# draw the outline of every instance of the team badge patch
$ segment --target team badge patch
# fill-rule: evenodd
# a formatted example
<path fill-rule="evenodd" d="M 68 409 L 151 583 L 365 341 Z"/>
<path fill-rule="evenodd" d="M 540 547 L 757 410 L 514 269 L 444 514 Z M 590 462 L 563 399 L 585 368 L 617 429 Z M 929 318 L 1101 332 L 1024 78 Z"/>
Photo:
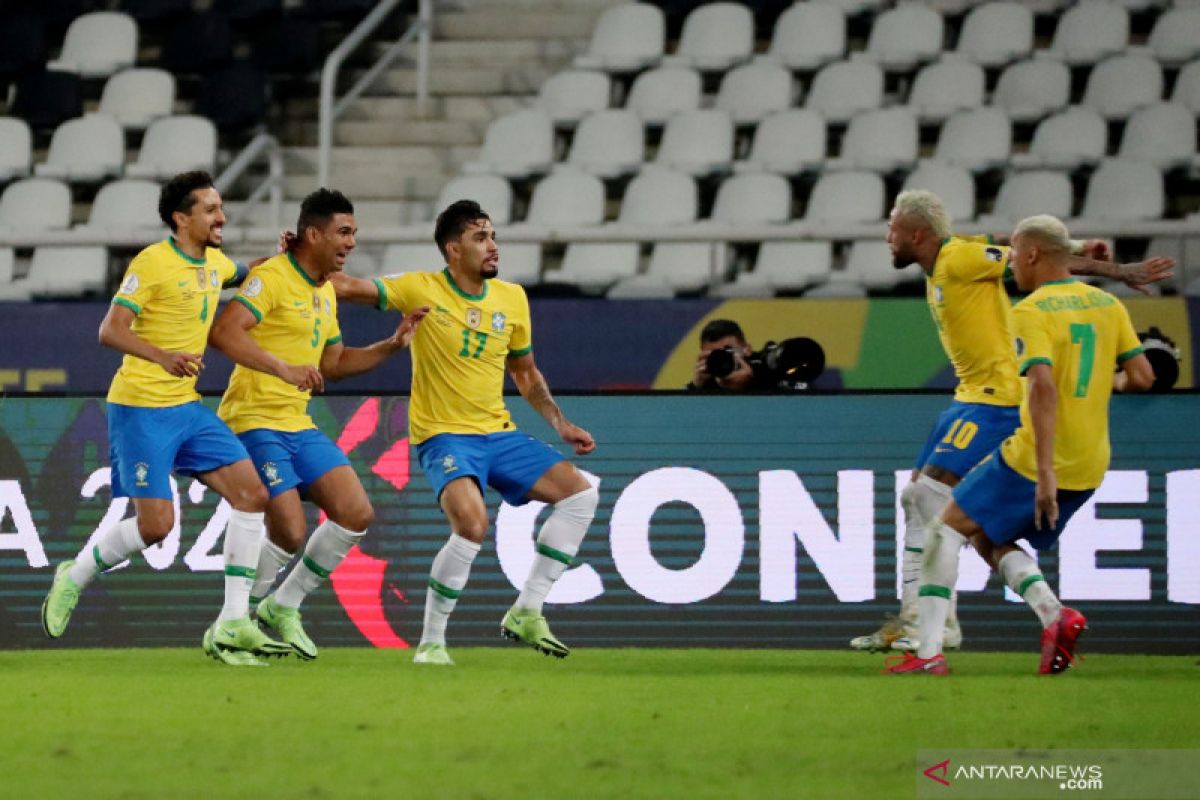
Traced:
<path fill-rule="evenodd" d="M 134 274 L 130 274 L 129 273 L 120 287 L 119 293 L 124 294 L 132 294 L 136 292 L 139 287 L 139 282 L 138 277 Z"/>
<path fill-rule="evenodd" d="M 313 312 L 319 314 L 321 310 L 321 299 L 319 295 L 313 294 Z"/>
<path fill-rule="evenodd" d="M 327 297 L 324 301 L 324 309 L 327 316 L 332 314 L 331 307 L 331 302 Z"/>
<path fill-rule="evenodd" d="M 502 332 L 504 329 L 506 321 L 506 316 L 501 312 L 494 312 L 491 318 L 491 327 L 494 332 Z"/>
<path fill-rule="evenodd" d="M 218 273 L 216 270 L 211 270 L 210 273 L 209 281 L 212 288 L 218 288 L 220 284 Z"/>
<path fill-rule="evenodd" d="M 144 462 L 138 462 L 135 466 L 134 471 L 135 473 L 136 485 L 140 487 L 144 487 L 148 485 L 147 480 L 149 470 L 148 465 Z"/>
<path fill-rule="evenodd" d="M 940 304 L 944 302 L 944 299 L 942 287 L 939 284 L 934 287 L 934 295 L 936 303 Z"/>
<path fill-rule="evenodd" d="M 985 249 L 984 253 L 987 258 L 998 263 L 1002 261 L 1004 256 L 1003 251 L 995 247 L 989 247 Z"/>
<path fill-rule="evenodd" d="M 260 278 L 256 277 L 251 277 L 242 290 L 242 294 L 247 297 L 256 297 L 263 291 L 263 284 Z"/>
<path fill-rule="evenodd" d="M 459 470 L 455 462 L 454 455 L 445 455 L 442 460 L 442 466 L 444 474 L 447 474 Z"/>
<path fill-rule="evenodd" d="M 269 486 L 274 486 L 282 482 L 277 466 L 274 462 L 265 462 L 262 466 L 262 472 Z"/>
<path fill-rule="evenodd" d="M 482 321 L 482 311 L 477 308 L 468 308 L 466 312 L 466 323 L 469 328 L 474 329 L 478 328 Z"/>
<path fill-rule="evenodd" d="M 201 267 L 197 267 L 195 270 L 198 288 L 203 289 L 206 287 L 207 277 L 207 273 L 205 269 Z"/>

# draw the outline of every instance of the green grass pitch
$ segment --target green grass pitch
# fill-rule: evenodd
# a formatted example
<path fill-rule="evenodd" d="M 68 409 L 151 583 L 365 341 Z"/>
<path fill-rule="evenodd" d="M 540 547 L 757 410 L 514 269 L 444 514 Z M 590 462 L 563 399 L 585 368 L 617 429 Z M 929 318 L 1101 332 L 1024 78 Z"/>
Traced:
<path fill-rule="evenodd" d="M 194 649 L 0 651 L 0 796 L 11 798 L 154 798 L 640 798 L 913 797 L 913 762 L 918 748 L 1189 748 L 1200 742 L 1196 698 L 1200 669 L 1193 658 L 1095 655 L 1064 676 L 1034 677 L 1037 653 L 954 653 L 950 678 L 881 676 L 882 656 L 847 652 L 767 650 L 578 649 L 562 663 L 515 646 L 501 649 L 453 648 L 457 669 L 415 667 L 409 650 L 325 649 L 317 662 L 275 661 L 267 669 L 223 668 Z"/>

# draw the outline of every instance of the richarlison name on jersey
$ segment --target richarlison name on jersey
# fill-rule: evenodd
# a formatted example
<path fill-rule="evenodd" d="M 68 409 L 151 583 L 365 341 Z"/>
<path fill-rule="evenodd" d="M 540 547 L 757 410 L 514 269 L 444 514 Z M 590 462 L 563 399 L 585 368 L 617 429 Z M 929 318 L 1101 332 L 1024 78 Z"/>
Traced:
<path fill-rule="evenodd" d="M 1114 296 L 1101 292 L 1092 292 L 1085 295 L 1050 296 L 1033 302 L 1039 310 L 1050 313 L 1061 311 L 1081 311 L 1090 308 L 1110 306 L 1118 302 Z"/>

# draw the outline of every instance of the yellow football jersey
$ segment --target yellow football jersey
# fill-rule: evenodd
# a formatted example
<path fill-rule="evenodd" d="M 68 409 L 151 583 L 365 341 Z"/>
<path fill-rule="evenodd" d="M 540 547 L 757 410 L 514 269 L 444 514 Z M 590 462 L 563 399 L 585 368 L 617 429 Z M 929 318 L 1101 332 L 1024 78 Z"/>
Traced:
<path fill-rule="evenodd" d="M 1009 248 L 993 244 L 981 237 L 952 237 L 943 242 L 931 274 L 927 276 L 927 299 L 944 349 L 958 379 L 954 399 L 964 402 L 1014 406 L 1021 402 L 1021 384 L 1010 340 L 1011 304 L 1003 281 L 1009 259 Z"/>
<path fill-rule="evenodd" d="M 447 269 L 440 272 L 414 272 L 376 279 L 381 310 L 395 309 L 405 313 L 421 306 L 430 306 L 431 312 L 418 328 L 412 343 L 413 376 L 409 409 L 409 435 L 414 444 L 441 433 L 486 434 L 516 429 L 502 399 L 507 357 L 524 355 L 532 351 L 529 303 L 522 287 L 499 279 L 486 280 L 481 294 L 471 295 L 459 288 Z"/>
<path fill-rule="evenodd" d="M 1059 489 L 1080 490 L 1098 488 L 1109 465 L 1108 406 L 1112 390 L 1113 366 L 1143 351 L 1126 308 L 1111 294 L 1073 279 L 1044 284 L 1014 307 L 1015 348 L 1022 374 L 1034 364 L 1050 364 L 1057 390 L 1054 460 Z M 1037 469 L 1034 437 L 1027 399 L 1021 403 L 1021 426 L 1001 447 L 1005 462 L 1023 476 L 1036 481 Z"/>
<path fill-rule="evenodd" d="M 318 286 L 302 269 L 289 252 L 276 256 L 254 268 L 235 299 L 250 310 L 259 322 L 248 333 L 260 347 L 291 365 L 318 366 L 325 346 L 341 342 L 334 287 L 327 281 Z M 217 413 L 235 433 L 264 428 L 277 431 L 294 432 L 317 427 L 306 411 L 311 392 L 303 391 L 271 374 L 236 365 Z"/>
<path fill-rule="evenodd" d="M 143 249 L 131 262 L 111 303 L 127 307 L 136 315 L 131 329 L 140 338 L 167 351 L 203 354 L 223 285 L 237 275 L 236 264 L 217 249 L 207 247 L 204 260 L 193 259 L 178 249 L 172 237 Z M 154 363 L 127 353 L 112 382 L 107 397 L 109 402 L 140 407 L 169 407 L 200 399 L 195 389 L 196 377 L 175 377 Z"/>

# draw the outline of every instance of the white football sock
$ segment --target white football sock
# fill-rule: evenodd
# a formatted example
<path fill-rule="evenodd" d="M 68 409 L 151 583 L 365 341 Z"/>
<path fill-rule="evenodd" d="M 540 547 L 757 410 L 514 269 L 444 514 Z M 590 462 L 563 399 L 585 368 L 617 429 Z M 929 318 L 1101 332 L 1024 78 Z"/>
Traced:
<path fill-rule="evenodd" d="M 433 560 L 427 592 L 421 643 L 445 644 L 445 632 L 449 618 L 468 579 L 473 561 L 480 551 L 481 545 L 452 533 L 448 541 Z"/>
<path fill-rule="evenodd" d="M 918 625 L 920 644 L 917 655 L 922 658 L 930 658 L 941 653 L 943 642 L 944 629 L 953 589 L 958 577 L 960 550 L 966 543 L 965 537 L 938 519 L 930 526 L 926 539 L 921 584 L 919 591 L 919 616 Z"/>
<path fill-rule="evenodd" d="M 926 522 L 914 497 L 918 490 L 916 482 L 912 482 L 901 492 L 901 502 L 905 517 L 905 526 L 904 547 L 901 559 L 902 573 L 900 619 L 907 624 L 917 620 L 918 593 L 922 557 L 924 546 Z"/>
<path fill-rule="evenodd" d="M 1007 553 L 999 560 L 998 567 L 1008 586 L 1025 600 L 1037 615 L 1044 628 L 1048 627 L 1058 618 L 1062 605 L 1051 589 L 1034 561 L 1027 553 L 1018 550 Z"/>
<path fill-rule="evenodd" d="M 109 569 L 124 561 L 132 555 L 142 551 L 146 546 L 140 534 L 136 516 L 123 519 L 103 534 L 92 547 L 86 547 L 79 552 L 75 559 L 75 563 L 68 573 L 71 580 L 82 589 L 93 581 L 99 572 Z"/>
<path fill-rule="evenodd" d="M 249 602 L 256 605 L 266 597 L 279 572 L 290 562 L 294 555 L 288 552 L 268 538 L 264 538 L 259 556 L 254 582 L 250 593 Z"/>
<path fill-rule="evenodd" d="M 544 601 L 553 585 L 568 567 L 576 554 L 594 516 L 599 499 L 597 489 L 591 487 L 556 503 L 551 514 L 543 525 L 537 539 L 535 559 L 523 588 L 515 604 L 519 608 L 541 611 Z"/>
<path fill-rule="evenodd" d="M 319 586 L 340 563 L 351 548 L 361 540 L 365 533 L 352 531 L 337 524 L 330 519 L 326 519 L 311 535 L 300 560 L 285 578 L 275 593 L 275 599 L 282 607 L 297 609 L 305 597 Z"/>
<path fill-rule="evenodd" d="M 225 532 L 223 549 L 224 565 L 225 601 L 217 621 L 226 621 L 249 616 L 249 596 L 256 574 L 256 567 L 263 537 L 263 521 L 265 516 L 264 512 L 244 512 L 232 508 Z"/>

